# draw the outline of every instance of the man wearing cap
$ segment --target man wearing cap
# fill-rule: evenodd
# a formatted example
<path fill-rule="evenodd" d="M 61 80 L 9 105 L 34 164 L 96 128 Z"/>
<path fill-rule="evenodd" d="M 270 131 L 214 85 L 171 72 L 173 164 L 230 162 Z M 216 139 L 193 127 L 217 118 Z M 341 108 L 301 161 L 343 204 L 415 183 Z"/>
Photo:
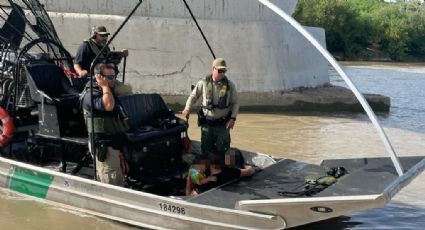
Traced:
<path fill-rule="evenodd" d="M 222 158 L 230 147 L 230 129 L 233 129 L 239 109 L 239 105 L 238 101 L 236 88 L 233 82 L 230 81 L 225 74 L 227 70 L 227 66 L 225 60 L 222 58 L 218 58 L 213 61 L 212 68 L 212 74 L 206 76 L 206 78 L 199 81 L 187 100 L 186 105 L 182 113 L 187 118 L 189 118 L 191 106 L 202 96 L 202 102 L 201 109 L 198 113 L 198 125 L 201 126 L 201 150 L 204 155 L 212 151 L 217 152 Z"/>
<path fill-rule="evenodd" d="M 105 26 L 93 26 L 90 39 L 86 40 L 80 45 L 75 56 L 74 63 L 74 69 L 78 75 L 78 79 L 74 79 L 73 84 L 77 90 L 82 91 L 88 81 L 87 77 L 90 71 L 90 66 L 92 62 L 106 44 L 108 40 L 108 36 L 110 35 Z M 124 57 L 128 57 L 128 50 L 124 49 L 122 52 Z M 109 47 L 106 47 L 103 56 L 106 56 L 110 51 Z"/>
<path fill-rule="evenodd" d="M 95 74 L 95 80 L 93 88 L 84 91 L 82 102 L 87 128 L 89 136 L 95 138 L 95 146 L 88 145 L 92 148 L 96 148 L 96 175 L 100 182 L 121 186 L 124 185 L 124 176 L 128 171 L 128 166 L 124 158 L 122 151 L 123 145 L 125 138 L 125 133 L 128 129 L 126 114 L 121 113 L 120 104 L 114 90 L 116 83 L 116 68 L 114 64 L 105 64 L 101 63 L 96 65 L 94 70 Z"/>

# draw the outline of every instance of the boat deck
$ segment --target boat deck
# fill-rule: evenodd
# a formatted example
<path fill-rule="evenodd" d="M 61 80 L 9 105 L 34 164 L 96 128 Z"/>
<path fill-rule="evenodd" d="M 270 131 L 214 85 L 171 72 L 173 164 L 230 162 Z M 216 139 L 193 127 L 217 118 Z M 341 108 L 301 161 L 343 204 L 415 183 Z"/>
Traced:
<path fill-rule="evenodd" d="M 360 195 L 379 194 L 383 192 L 386 187 L 398 177 L 397 173 L 390 158 L 359 158 L 361 159 L 329 160 L 323 161 L 321 165 L 328 168 L 332 167 L 341 166 L 345 168 L 351 173 L 340 178 L 337 183 L 334 184 L 327 189 L 316 195 L 316 197 L 335 196 L 347 196 Z M 403 167 L 404 171 L 408 170 L 416 164 L 420 162 L 425 157 L 422 156 L 418 157 L 398 157 Z"/>
<path fill-rule="evenodd" d="M 250 178 L 245 178 L 214 189 L 206 192 L 188 200 L 190 202 L 227 208 L 234 208 L 237 201 L 244 200 L 273 199 L 280 199 L 291 198 L 279 195 L 279 192 L 286 191 L 302 191 L 307 176 L 322 175 L 326 175 L 326 171 L 332 167 L 345 167 L 349 173 L 342 177 L 334 184 L 314 196 L 316 197 L 361 195 L 380 194 L 398 176 L 390 158 L 364 158 L 360 159 L 330 160 L 323 161 L 320 166 L 291 160 L 283 160 L 273 165 L 254 175 Z M 401 157 L 400 160 L 406 171 L 425 157 Z"/>

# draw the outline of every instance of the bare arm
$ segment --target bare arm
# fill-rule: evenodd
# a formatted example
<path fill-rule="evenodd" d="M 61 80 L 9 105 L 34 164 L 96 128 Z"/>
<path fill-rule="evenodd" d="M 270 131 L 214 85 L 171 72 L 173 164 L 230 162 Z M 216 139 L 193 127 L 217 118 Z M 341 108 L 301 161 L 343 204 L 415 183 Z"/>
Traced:
<path fill-rule="evenodd" d="M 113 110 L 115 106 L 115 100 L 109 87 L 102 87 L 103 97 L 102 95 L 102 100 L 106 111 L 113 111 Z"/>
<path fill-rule="evenodd" d="M 88 71 L 87 70 L 83 70 L 80 64 L 74 64 L 74 68 L 76 72 L 80 77 L 84 77 L 88 75 Z"/>
<path fill-rule="evenodd" d="M 213 182 L 217 181 L 217 177 L 215 176 L 208 176 L 208 177 L 201 179 L 200 183 L 203 184 L 205 184 L 209 182 Z"/>
<path fill-rule="evenodd" d="M 237 113 L 238 115 L 239 109 L 239 105 L 237 92 L 234 84 L 231 84 L 231 89 L 230 98 L 230 105 L 232 106 L 231 115 L 229 120 L 225 127 L 228 129 L 233 129 L 235 124 Z"/>
<path fill-rule="evenodd" d="M 103 93 L 102 97 L 102 101 L 104 106 L 105 111 L 113 111 L 113 110 L 115 106 L 115 100 L 113 96 L 112 92 L 108 84 L 107 80 L 103 77 L 99 75 L 96 75 L 96 80 L 98 84 L 102 89 L 102 93 Z"/>
<path fill-rule="evenodd" d="M 257 171 L 251 166 L 247 166 L 244 168 L 239 170 L 241 171 L 240 177 L 247 177 L 252 175 Z"/>
<path fill-rule="evenodd" d="M 128 57 L 129 56 L 129 52 L 128 49 L 124 49 L 120 52 L 122 52 L 122 56 L 124 57 Z"/>
<path fill-rule="evenodd" d="M 203 86 L 202 81 L 199 81 L 196 86 L 191 93 L 188 99 L 187 100 L 184 110 L 183 109 L 182 113 L 186 118 L 189 118 L 190 110 L 191 106 L 195 103 L 202 94 L 202 92 Z"/>
<path fill-rule="evenodd" d="M 239 110 L 239 103 L 237 89 L 236 91 L 236 87 L 232 82 L 232 88 L 230 98 L 230 103 L 232 107 L 232 112 L 231 116 L 232 118 L 236 118 L 238 114 Z"/>
<path fill-rule="evenodd" d="M 185 191 L 186 196 L 190 196 L 191 195 L 190 180 L 190 175 L 188 175 L 186 180 L 186 184 Z"/>

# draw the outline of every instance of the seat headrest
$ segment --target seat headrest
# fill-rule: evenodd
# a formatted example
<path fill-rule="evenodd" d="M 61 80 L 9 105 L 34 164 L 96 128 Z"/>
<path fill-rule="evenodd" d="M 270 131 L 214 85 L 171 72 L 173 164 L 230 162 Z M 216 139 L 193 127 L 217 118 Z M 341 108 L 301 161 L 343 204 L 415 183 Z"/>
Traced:
<path fill-rule="evenodd" d="M 129 118 L 129 124 L 131 129 L 135 129 L 139 128 L 144 125 L 149 125 L 162 114 L 169 112 L 169 108 L 159 94 L 133 94 L 135 95 L 130 95 L 119 97 L 120 103 Z"/>
<path fill-rule="evenodd" d="M 32 78 L 32 79 L 35 84 L 36 88 L 44 92 L 51 97 L 56 98 L 63 94 L 67 94 L 68 93 L 65 86 L 69 83 L 69 88 L 71 88 L 69 81 L 67 77 L 61 68 L 54 64 L 46 63 L 41 64 L 37 64 L 31 65 L 26 66 L 27 73 L 28 77 Z"/>

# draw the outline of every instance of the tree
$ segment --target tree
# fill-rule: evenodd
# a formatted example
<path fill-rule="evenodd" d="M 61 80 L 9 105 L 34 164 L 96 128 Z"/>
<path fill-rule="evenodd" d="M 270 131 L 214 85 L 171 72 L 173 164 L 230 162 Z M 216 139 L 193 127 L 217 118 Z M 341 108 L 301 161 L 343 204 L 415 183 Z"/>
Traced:
<path fill-rule="evenodd" d="M 348 56 L 362 54 L 366 49 L 369 44 L 370 37 L 372 34 L 370 33 L 371 29 L 367 21 L 361 19 L 353 4 L 346 0 L 319 0 L 315 1 L 307 0 L 300 0 L 296 10 L 294 13 L 294 17 L 301 23 L 308 26 L 312 26 L 323 27 L 326 32 L 326 40 L 328 49 L 332 52 L 340 52 Z"/>
<path fill-rule="evenodd" d="M 403 4 L 399 3 L 395 3 L 393 4 L 389 4 L 382 8 L 374 14 L 374 19 L 377 23 L 377 28 L 378 32 L 382 35 L 380 42 L 382 50 L 386 52 L 392 59 L 397 60 L 402 60 L 406 56 L 408 49 L 407 44 L 409 39 L 408 32 L 407 20 L 407 16 L 403 8 Z"/>
<path fill-rule="evenodd" d="M 412 4 L 409 10 L 410 12 L 407 17 L 407 21 L 408 27 L 407 31 L 409 36 L 409 41 L 407 45 L 409 54 L 415 56 L 425 56 L 425 8 L 419 4 L 418 5 Z"/>
<path fill-rule="evenodd" d="M 412 55 L 416 57 L 425 57 L 425 9 L 422 2 L 417 0 L 412 0 L 408 1 L 400 0 L 391 2 L 380 0 L 299 0 L 297 7 L 293 15 L 296 20 L 307 26 L 323 27 L 326 31 L 326 40 L 329 52 L 343 54 L 348 57 L 363 57 L 368 55 L 367 48 L 378 49 L 395 60 L 402 60 L 408 55 Z"/>

